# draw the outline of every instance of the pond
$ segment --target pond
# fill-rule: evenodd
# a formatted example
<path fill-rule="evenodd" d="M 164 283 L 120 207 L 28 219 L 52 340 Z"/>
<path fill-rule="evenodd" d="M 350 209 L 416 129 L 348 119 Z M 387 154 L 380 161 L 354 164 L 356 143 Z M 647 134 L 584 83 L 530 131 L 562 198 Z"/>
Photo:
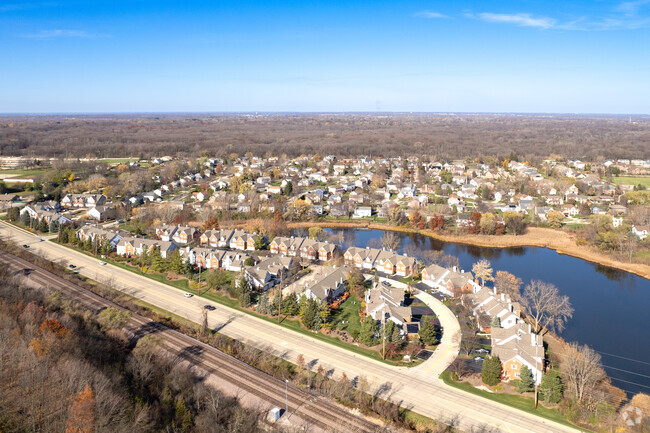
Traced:
<path fill-rule="evenodd" d="M 411 243 L 420 250 L 434 249 L 458 257 L 461 268 L 470 271 L 474 263 L 481 258 L 489 259 L 495 272 L 499 270 L 508 271 L 522 279 L 524 286 L 531 280 L 536 279 L 552 283 L 557 286 L 561 293 L 568 296 L 575 310 L 573 318 L 568 321 L 566 328 L 560 335 L 568 342 L 576 341 L 590 346 L 602 355 L 602 362 L 614 385 L 626 391 L 629 395 L 641 392 L 650 393 L 650 339 L 646 333 L 650 327 L 650 281 L 630 273 L 598 265 L 581 259 L 559 254 L 553 250 L 533 247 L 505 248 L 488 248 L 442 242 L 426 236 L 396 233 L 400 239 L 400 253 Z M 376 246 L 384 232 L 379 230 L 358 230 L 352 229 L 336 230 L 326 229 L 329 234 L 342 232 L 344 248 L 351 246 L 365 247 L 369 244 Z"/>

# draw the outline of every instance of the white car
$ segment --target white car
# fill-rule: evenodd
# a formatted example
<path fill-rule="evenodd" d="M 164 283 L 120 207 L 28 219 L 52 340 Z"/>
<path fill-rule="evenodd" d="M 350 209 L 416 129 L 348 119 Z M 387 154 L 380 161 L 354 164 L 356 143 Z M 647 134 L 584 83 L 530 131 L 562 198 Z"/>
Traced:
<path fill-rule="evenodd" d="M 101 261 L 100 260 L 99 265 L 104 266 L 108 263 L 105 263 L 107 262 Z"/>
<path fill-rule="evenodd" d="M 193 297 L 193 294 L 189 293 L 185 292 L 187 293 L 184 293 L 184 295 L 186 298 L 190 298 Z"/>

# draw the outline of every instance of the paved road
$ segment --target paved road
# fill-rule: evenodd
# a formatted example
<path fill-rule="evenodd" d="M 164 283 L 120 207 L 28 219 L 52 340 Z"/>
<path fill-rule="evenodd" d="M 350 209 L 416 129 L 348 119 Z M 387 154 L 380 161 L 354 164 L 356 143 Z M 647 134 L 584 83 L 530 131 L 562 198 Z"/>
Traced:
<path fill-rule="evenodd" d="M 316 369 L 320 365 L 335 377 L 345 372 L 348 378 L 366 377 L 373 391 L 418 413 L 453 424 L 465 430 L 487 425 L 497 428 L 505 432 L 575 432 L 576 430 L 479 397 L 445 385 L 438 377 L 438 363 L 432 369 L 393 367 L 284 328 L 276 326 L 260 319 L 196 297 L 188 299 L 184 298 L 179 290 L 125 270 L 110 265 L 98 266 L 98 260 L 51 242 L 38 242 L 35 237 L 0 222 L 0 236 L 14 240 L 18 245 L 29 244 L 32 251 L 51 260 L 65 260 L 76 265 L 82 275 L 103 282 L 111 282 L 114 287 L 133 296 L 199 323 L 202 304 L 212 303 L 217 309 L 210 313 L 209 324 L 220 332 L 294 362 L 301 353 L 310 367 Z"/>

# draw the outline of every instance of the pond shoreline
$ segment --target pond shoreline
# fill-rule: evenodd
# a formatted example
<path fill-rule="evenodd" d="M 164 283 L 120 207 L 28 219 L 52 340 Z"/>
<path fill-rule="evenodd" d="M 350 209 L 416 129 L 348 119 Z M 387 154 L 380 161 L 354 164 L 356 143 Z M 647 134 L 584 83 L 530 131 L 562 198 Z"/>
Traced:
<path fill-rule="evenodd" d="M 372 229 L 410 234 L 417 234 L 433 238 L 444 242 L 457 243 L 481 247 L 496 248 L 523 247 L 535 247 L 552 249 L 558 253 L 578 258 L 593 263 L 625 271 L 650 280 L 650 266 L 637 263 L 625 263 L 608 256 L 598 251 L 593 247 L 576 245 L 575 238 L 572 234 L 563 231 L 547 228 L 529 227 L 524 235 L 515 236 L 509 235 L 500 236 L 484 235 L 449 235 L 426 229 L 421 230 L 412 228 L 391 226 L 386 224 L 381 224 L 364 221 L 321 221 L 319 222 L 298 222 L 286 224 L 290 229 L 311 227 L 316 226 L 324 228 L 343 229 Z"/>

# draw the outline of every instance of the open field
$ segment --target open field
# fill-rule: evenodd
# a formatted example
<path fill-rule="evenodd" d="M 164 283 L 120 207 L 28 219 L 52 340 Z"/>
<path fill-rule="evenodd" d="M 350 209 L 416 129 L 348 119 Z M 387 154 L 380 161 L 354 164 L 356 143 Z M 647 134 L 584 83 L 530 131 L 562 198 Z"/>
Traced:
<path fill-rule="evenodd" d="M 36 168 L 32 169 L 0 169 L 0 175 L 10 175 L 16 177 L 28 177 L 37 175 L 45 173 L 48 170 L 44 168 Z"/>
<path fill-rule="evenodd" d="M 622 185 L 642 185 L 646 187 L 646 188 L 650 188 L 650 177 L 643 177 L 623 176 L 618 177 L 613 177 L 612 182 L 618 185 L 624 184 Z"/>

